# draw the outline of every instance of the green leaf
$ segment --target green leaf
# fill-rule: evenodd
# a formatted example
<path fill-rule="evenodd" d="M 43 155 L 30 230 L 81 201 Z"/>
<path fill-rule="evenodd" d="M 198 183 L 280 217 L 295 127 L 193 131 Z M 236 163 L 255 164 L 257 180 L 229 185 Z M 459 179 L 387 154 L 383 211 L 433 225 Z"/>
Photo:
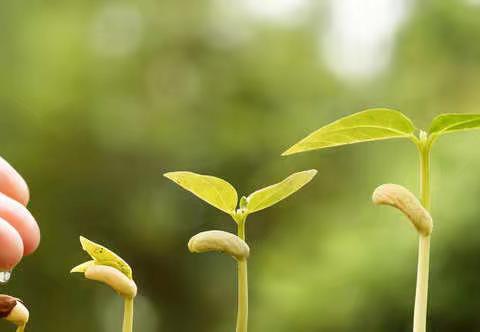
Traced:
<path fill-rule="evenodd" d="M 317 170 L 309 170 L 300 172 L 291 175 L 279 183 L 261 189 L 253 193 L 247 197 L 247 213 L 252 213 L 269 207 L 286 198 L 297 191 L 313 179 L 313 177 L 317 174 Z"/>
<path fill-rule="evenodd" d="M 85 273 L 86 270 L 90 267 L 97 264 L 96 263 L 95 260 L 91 260 L 78 265 L 71 269 L 70 273 Z"/>
<path fill-rule="evenodd" d="M 415 128 L 412 122 L 405 116 L 401 112 L 389 109 L 369 109 L 340 119 L 317 130 L 288 149 L 281 155 L 288 155 L 318 149 L 362 142 L 388 139 L 395 138 L 409 138 L 414 139 L 414 134 Z"/>
<path fill-rule="evenodd" d="M 84 237 L 80 236 L 80 240 L 82 247 L 94 260 L 94 262 L 100 265 L 105 265 L 113 267 L 117 269 L 127 276 L 130 279 L 132 279 L 132 270 L 130 266 L 119 256 L 110 250 L 94 242 L 89 240 Z M 80 268 L 80 266 L 76 268 Z"/>
<path fill-rule="evenodd" d="M 434 118 L 432 122 L 430 127 L 429 134 L 433 139 L 443 134 L 459 131 L 478 129 L 480 128 L 480 114 L 458 114 L 453 113 L 451 114 L 442 114 Z"/>
<path fill-rule="evenodd" d="M 203 175 L 190 172 L 181 171 L 179 172 L 170 172 L 163 175 L 178 184 L 178 185 L 191 192 L 198 197 L 215 207 L 231 215 L 233 215 L 237 206 L 238 200 L 238 196 L 236 191 L 232 185 L 222 179 L 211 176 Z"/>

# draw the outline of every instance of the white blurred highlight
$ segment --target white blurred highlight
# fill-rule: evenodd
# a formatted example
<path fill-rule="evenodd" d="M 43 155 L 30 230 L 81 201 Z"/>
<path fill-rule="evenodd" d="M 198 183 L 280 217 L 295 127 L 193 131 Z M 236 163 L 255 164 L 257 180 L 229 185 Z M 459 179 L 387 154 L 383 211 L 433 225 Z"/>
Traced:
<path fill-rule="evenodd" d="M 370 79 L 384 71 L 390 63 L 395 43 L 396 34 L 408 16 L 409 8 L 409 0 L 330 0 L 329 7 L 329 21 L 325 32 L 321 40 L 322 52 L 328 67 L 338 76 L 343 79 L 354 81 Z"/>
<path fill-rule="evenodd" d="M 243 41 L 249 37 L 251 32 L 249 27 L 253 23 L 268 23 L 280 25 L 290 25 L 303 22 L 310 6 L 312 0 L 244 0 L 240 1 L 236 0 L 214 0 L 212 8 L 212 20 L 213 28 L 223 35 L 233 38 L 238 41 Z"/>
<path fill-rule="evenodd" d="M 480 0 L 466 0 L 467 4 L 474 6 L 480 6 Z"/>

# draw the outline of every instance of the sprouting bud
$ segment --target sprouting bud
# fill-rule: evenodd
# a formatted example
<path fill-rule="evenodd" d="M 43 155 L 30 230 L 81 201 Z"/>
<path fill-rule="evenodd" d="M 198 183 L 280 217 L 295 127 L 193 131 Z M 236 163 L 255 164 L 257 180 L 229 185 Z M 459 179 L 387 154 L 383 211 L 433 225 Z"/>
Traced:
<path fill-rule="evenodd" d="M 233 212 L 232 217 L 237 224 L 245 221 L 248 214 L 247 206 L 248 204 L 248 198 L 244 196 L 243 195 L 239 201 L 239 207 Z"/>
<path fill-rule="evenodd" d="M 227 253 L 240 261 L 248 258 L 250 250 L 246 242 L 234 234 L 222 231 L 215 230 L 209 231 L 202 232 L 192 237 L 188 243 L 189 250 L 193 253 L 200 253 L 214 251 Z"/>
<path fill-rule="evenodd" d="M 29 317 L 29 311 L 22 302 L 18 299 L 14 297 L 7 295 L 0 295 L 0 318 L 4 318 L 4 319 L 13 323 L 18 326 L 24 326 L 27 324 Z"/>
<path fill-rule="evenodd" d="M 240 209 L 246 209 L 247 207 L 248 201 L 247 197 L 243 196 L 242 196 L 239 202 L 239 205 Z"/>
<path fill-rule="evenodd" d="M 419 135 L 420 141 L 425 142 L 428 138 L 428 133 L 423 130 L 420 130 Z"/>
<path fill-rule="evenodd" d="M 94 259 L 83 263 L 73 268 L 70 272 L 73 273 L 83 273 L 87 279 L 98 281 L 105 283 L 122 296 L 126 298 L 134 298 L 137 293 L 137 287 L 132 277 L 132 269 L 122 258 L 110 250 L 101 245 L 82 237 L 80 237 L 82 248 Z"/>
<path fill-rule="evenodd" d="M 109 286 L 118 293 L 122 296 L 129 298 L 135 297 L 137 293 L 137 287 L 134 281 L 130 279 L 118 270 L 110 266 L 102 265 L 95 265 L 95 264 L 88 267 L 85 271 L 85 277 L 88 279 L 97 281 L 102 282 Z"/>
<path fill-rule="evenodd" d="M 413 225 L 421 235 L 427 236 L 431 234 L 433 227 L 433 221 L 429 213 L 422 205 L 415 195 L 413 194 L 407 189 L 402 186 L 395 184 L 385 184 L 376 188 L 373 194 L 372 199 L 375 204 L 380 204 L 393 206 L 401 211 L 406 215 Z"/>

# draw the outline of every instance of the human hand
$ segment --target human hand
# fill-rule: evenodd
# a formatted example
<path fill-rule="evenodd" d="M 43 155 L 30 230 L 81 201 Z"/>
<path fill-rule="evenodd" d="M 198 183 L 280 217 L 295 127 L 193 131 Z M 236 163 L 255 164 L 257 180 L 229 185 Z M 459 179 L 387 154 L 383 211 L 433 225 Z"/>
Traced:
<path fill-rule="evenodd" d="M 25 181 L 19 174 L 10 164 L 0 157 L 0 271 L 7 271 L 12 269 L 20 262 L 23 256 L 33 253 L 37 248 L 40 241 L 40 231 L 37 223 L 26 207 L 29 200 L 29 190 Z"/>

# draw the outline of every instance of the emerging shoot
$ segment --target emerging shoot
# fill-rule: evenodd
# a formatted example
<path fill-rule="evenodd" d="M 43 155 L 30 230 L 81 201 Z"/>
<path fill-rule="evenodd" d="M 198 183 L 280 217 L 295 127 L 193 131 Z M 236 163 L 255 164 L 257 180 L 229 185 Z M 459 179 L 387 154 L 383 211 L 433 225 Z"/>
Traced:
<path fill-rule="evenodd" d="M 84 273 L 87 279 L 98 281 L 108 285 L 124 299 L 124 316 L 122 332 L 132 332 L 133 328 L 133 300 L 137 293 L 137 287 L 132 276 L 132 270 L 128 264 L 120 257 L 108 249 L 98 244 L 83 237 L 79 237 L 82 247 L 93 259 L 74 267 L 70 272 Z"/>
<path fill-rule="evenodd" d="M 238 286 L 237 323 L 236 332 L 247 332 L 248 320 L 248 287 L 247 260 L 250 251 L 248 246 L 245 242 L 246 236 L 245 223 L 249 214 L 265 209 L 281 201 L 297 191 L 313 179 L 317 172 L 315 169 L 295 173 L 278 183 L 254 192 L 247 197 L 243 196 L 239 201 L 237 192 L 231 184 L 219 178 L 185 171 L 167 173 L 163 175 L 209 204 L 230 215 L 237 225 L 237 236 L 221 231 L 212 231 L 200 233 L 191 238 L 188 245 L 191 252 L 219 251 L 224 252 L 234 257 L 237 261 Z"/>
<path fill-rule="evenodd" d="M 0 317 L 16 325 L 17 327 L 16 332 L 23 332 L 27 323 L 29 319 L 29 311 L 22 302 L 18 299 L 14 297 L 7 295 L 0 295 Z"/>

